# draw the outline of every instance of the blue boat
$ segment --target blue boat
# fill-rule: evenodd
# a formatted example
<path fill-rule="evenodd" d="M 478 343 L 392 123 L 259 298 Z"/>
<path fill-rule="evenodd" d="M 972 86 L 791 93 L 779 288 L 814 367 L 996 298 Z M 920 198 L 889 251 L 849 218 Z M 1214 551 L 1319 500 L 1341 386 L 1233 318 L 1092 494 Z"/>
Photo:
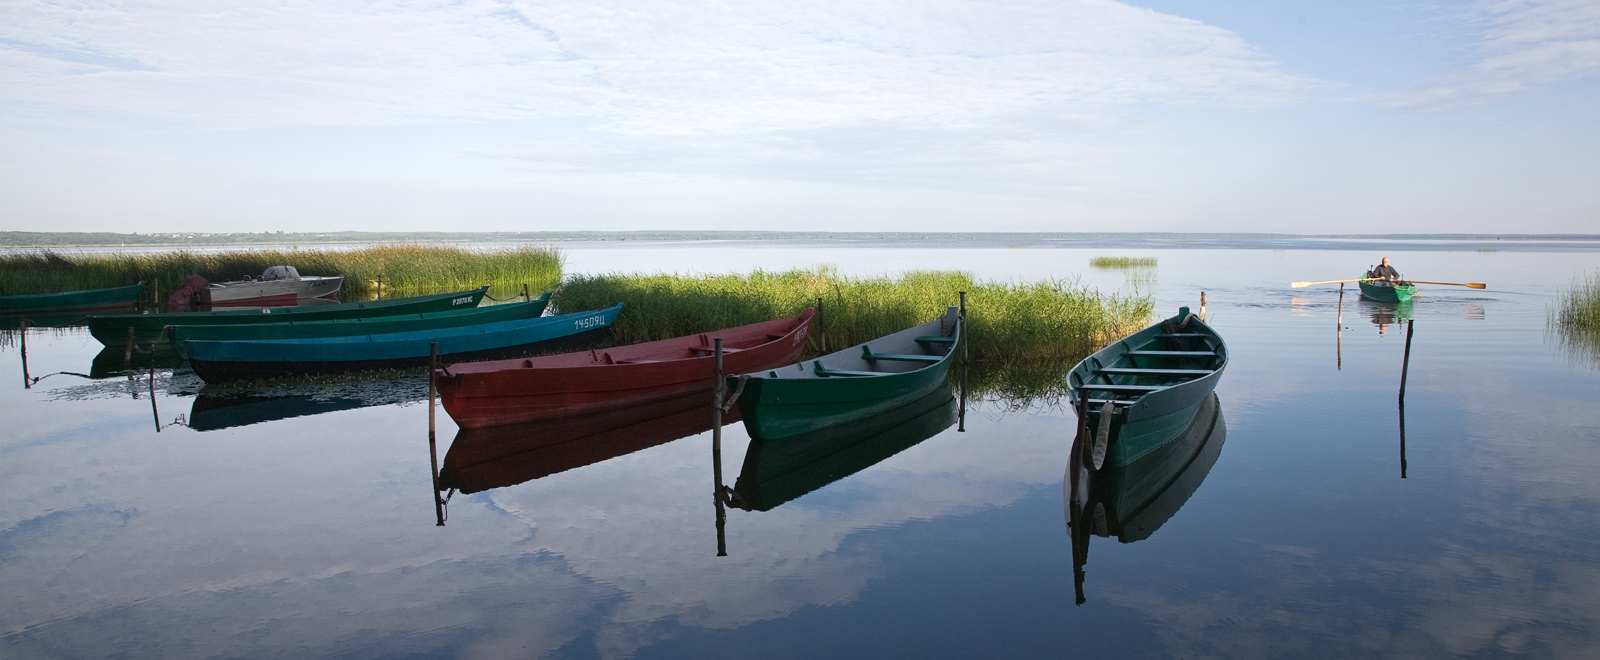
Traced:
<path fill-rule="evenodd" d="M 415 366 L 429 363 L 431 345 L 436 344 L 442 364 L 522 357 L 548 352 L 580 350 L 604 340 L 622 307 L 622 303 L 601 310 L 444 329 L 353 336 L 276 340 L 194 340 L 182 342 L 180 349 L 198 376 L 210 383 L 237 380 Z"/>

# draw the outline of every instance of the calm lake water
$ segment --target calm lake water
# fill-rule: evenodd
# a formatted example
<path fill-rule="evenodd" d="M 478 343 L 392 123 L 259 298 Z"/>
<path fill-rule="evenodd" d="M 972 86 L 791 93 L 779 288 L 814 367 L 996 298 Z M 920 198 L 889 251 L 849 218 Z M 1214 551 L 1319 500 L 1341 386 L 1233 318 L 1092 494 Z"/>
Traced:
<path fill-rule="evenodd" d="M 96 380 L 52 374 L 25 390 L 19 336 L 4 335 L 0 403 L 0 658 L 127 657 L 969 658 L 970 657 L 1595 657 L 1600 654 L 1600 364 L 1547 331 L 1547 316 L 1559 287 L 1600 266 L 1594 245 L 946 246 L 913 249 L 851 244 L 565 244 L 570 272 L 681 270 L 711 272 L 832 265 L 855 275 L 958 268 L 992 279 L 1072 278 L 1100 289 L 1150 292 L 1161 314 L 1196 305 L 1205 290 L 1210 322 L 1228 340 L 1231 362 L 1216 391 L 1224 428 L 1163 504 L 1154 529 L 1090 539 L 1079 605 L 1074 588 L 1074 552 L 1064 514 L 1064 474 L 1075 421 L 1070 411 L 1042 405 L 1016 411 L 1004 401 L 969 402 L 962 431 L 936 410 L 918 419 L 923 439 L 884 436 L 766 507 L 726 513 L 726 556 L 719 556 L 709 431 L 665 443 L 649 423 L 622 433 L 607 446 L 635 452 L 505 466 L 489 482 L 527 481 L 452 497 L 447 526 L 436 526 L 421 374 L 299 385 L 206 388 L 186 367 Z M 1291 290 L 1289 281 L 1350 278 L 1387 255 L 1408 277 L 1446 282 L 1488 282 L 1487 291 L 1427 285 L 1408 310 L 1364 302 L 1347 289 L 1339 326 L 1338 285 Z M 31 330 L 27 336 L 27 371 L 88 373 L 101 346 L 83 330 Z M 741 425 L 724 428 L 722 467 L 730 486 L 741 476 L 749 443 Z M 1402 455 L 1397 401 L 1406 331 L 1397 317 L 1414 318 Z M 1088 266 L 1094 255 L 1157 256 L 1151 271 L 1101 271 Z M 441 461 L 457 433 L 440 411 Z"/>

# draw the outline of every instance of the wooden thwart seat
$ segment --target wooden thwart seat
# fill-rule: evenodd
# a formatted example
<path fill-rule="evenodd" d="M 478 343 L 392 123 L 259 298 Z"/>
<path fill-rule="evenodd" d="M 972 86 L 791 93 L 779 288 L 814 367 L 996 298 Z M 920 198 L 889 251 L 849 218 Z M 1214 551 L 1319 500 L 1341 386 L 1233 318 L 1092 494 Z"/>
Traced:
<path fill-rule="evenodd" d="M 692 347 L 689 350 L 694 353 L 715 354 L 715 347 Z M 741 352 L 743 349 L 727 347 L 723 347 L 722 352 L 726 354 Z"/>
<path fill-rule="evenodd" d="M 873 353 L 869 347 L 864 346 L 862 358 L 869 361 L 878 360 L 918 362 L 935 363 L 942 361 L 944 357 L 929 355 L 899 354 Z"/>
<path fill-rule="evenodd" d="M 1113 405 L 1123 407 L 1135 405 L 1136 401 L 1130 400 L 1102 399 L 1093 398 L 1088 399 L 1092 412 L 1100 406 L 1108 402 L 1113 403 Z"/>
<path fill-rule="evenodd" d="M 852 377 L 866 377 L 888 375 L 883 372 L 857 371 L 849 370 L 837 370 L 829 369 L 823 366 L 820 361 L 814 361 L 814 373 L 821 377 L 831 377 L 835 376 Z"/>
<path fill-rule="evenodd" d="M 922 344 L 952 344 L 956 341 L 954 337 L 942 336 L 920 336 L 915 338 L 915 341 Z"/>
<path fill-rule="evenodd" d="M 1172 369 L 1117 367 L 1109 367 L 1095 370 L 1097 374 L 1116 375 L 1139 375 L 1162 376 L 1203 376 L 1213 374 L 1213 370 L 1197 369 Z"/>
<path fill-rule="evenodd" d="M 1131 392 L 1147 393 L 1162 390 L 1171 387 L 1170 385 L 1129 385 L 1107 384 L 1095 384 L 1091 383 L 1082 385 L 1079 389 L 1090 391 Z"/>
<path fill-rule="evenodd" d="M 1136 350 L 1124 353 L 1124 355 L 1133 356 L 1158 357 L 1214 357 L 1218 354 L 1212 351 L 1177 351 L 1155 350 Z"/>
<path fill-rule="evenodd" d="M 1201 338 L 1211 336 L 1203 333 L 1163 333 L 1156 336 L 1162 338 Z"/>

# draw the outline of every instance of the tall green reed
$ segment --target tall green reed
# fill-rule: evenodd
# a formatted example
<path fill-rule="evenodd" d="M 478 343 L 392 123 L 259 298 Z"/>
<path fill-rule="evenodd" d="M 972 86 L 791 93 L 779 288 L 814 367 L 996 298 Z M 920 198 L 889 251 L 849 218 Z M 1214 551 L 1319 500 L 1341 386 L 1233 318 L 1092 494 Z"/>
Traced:
<path fill-rule="evenodd" d="M 1558 292 L 1555 308 L 1551 313 L 1551 323 L 1559 336 L 1560 344 L 1571 353 L 1590 362 L 1600 363 L 1600 273 L 1577 276 L 1571 286 Z"/>
<path fill-rule="evenodd" d="M 198 274 L 212 281 L 224 281 L 259 275 L 266 267 L 283 264 L 292 265 L 304 275 L 343 275 L 340 298 L 350 300 L 371 297 L 382 279 L 383 296 L 405 295 L 499 284 L 505 296 L 525 282 L 535 295 L 560 281 L 564 259 L 555 247 L 523 246 L 495 250 L 479 251 L 444 245 L 412 244 L 389 244 L 349 250 L 247 249 L 207 252 L 185 250 L 141 253 L 108 252 L 98 253 L 23 252 L 0 255 L 0 295 L 102 288 L 159 280 L 163 293 L 176 289 L 188 275 Z"/>
<path fill-rule="evenodd" d="M 552 303 L 560 311 L 576 311 L 625 302 L 624 311 L 611 331 L 614 342 L 622 344 L 663 339 L 796 314 L 823 298 L 824 326 L 812 335 L 811 353 L 819 352 L 818 338 L 825 333 L 829 348 L 835 350 L 867 341 L 931 319 L 957 303 L 959 291 L 967 291 L 971 356 L 977 360 L 1001 361 L 1078 359 L 1111 339 L 1136 331 L 1148 323 L 1153 308 L 1148 297 L 1104 295 L 1063 279 L 1026 283 L 976 281 L 969 273 L 949 271 L 912 271 L 897 277 L 848 277 L 826 268 L 777 272 L 758 270 L 746 275 L 594 275 L 569 277 L 557 291 Z"/>

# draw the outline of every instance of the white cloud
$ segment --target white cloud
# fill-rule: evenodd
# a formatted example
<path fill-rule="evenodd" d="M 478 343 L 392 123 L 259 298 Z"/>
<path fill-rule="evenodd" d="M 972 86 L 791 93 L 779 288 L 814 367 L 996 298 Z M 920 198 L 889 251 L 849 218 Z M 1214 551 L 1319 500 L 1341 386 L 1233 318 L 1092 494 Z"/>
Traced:
<path fill-rule="evenodd" d="M 1591 75 L 1600 71 L 1600 5 L 1590 0 L 1503 0 L 1481 4 L 1468 20 L 1480 30 L 1479 59 L 1471 65 L 1432 80 L 1407 93 L 1392 95 L 1389 100 L 1391 104 L 1428 111 L 1440 111 L 1483 103 L 1540 85 Z"/>
<path fill-rule="evenodd" d="M 74 113 L 114 116 L 188 129 L 400 123 L 579 116 L 604 117 L 626 133 L 673 134 L 805 128 L 862 122 L 912 120 L 934 126 L 955 126 L 1039 108 L 1106 103 L 1161 102 L 1271 103 L 1305 90 L 1311 83 L 1281 71 L 1232 33 L 1202 23 L 1106 0 L 1047 3 L 911 2 L 792 4 L 505 2 L 470 0 L 466 2 L 371 3 L 261 2 L 218 6 L 212 3 L 7 3 L 0 12 L 0 100 L 44 118 Z"/>

